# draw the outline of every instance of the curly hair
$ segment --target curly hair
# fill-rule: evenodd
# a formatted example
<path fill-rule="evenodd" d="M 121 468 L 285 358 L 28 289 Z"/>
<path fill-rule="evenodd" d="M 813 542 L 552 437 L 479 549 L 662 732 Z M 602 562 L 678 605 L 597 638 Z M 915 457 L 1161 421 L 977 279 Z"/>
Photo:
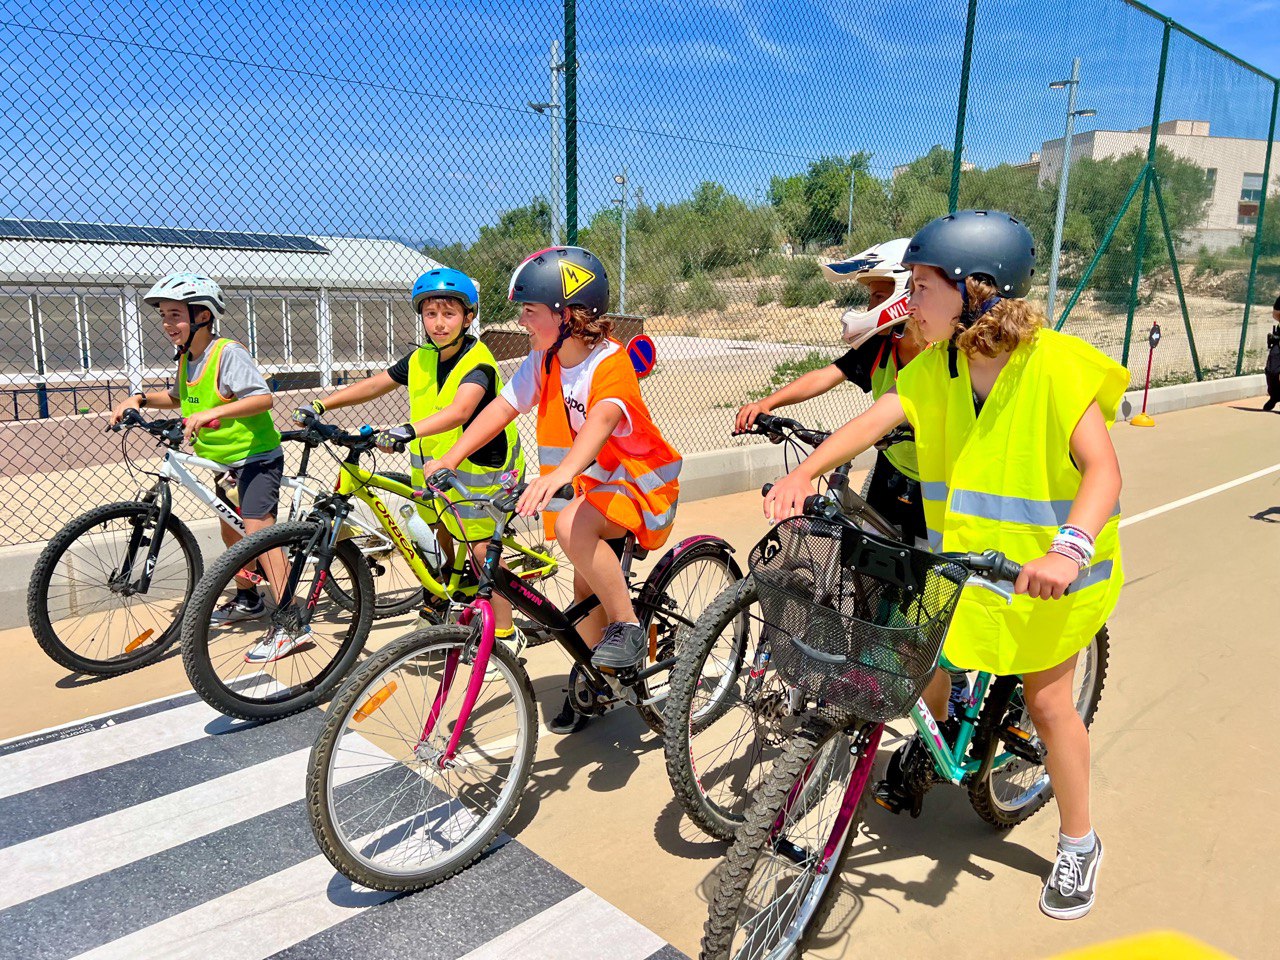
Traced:
<path fill-rule="evenodd" d="M 1046 317 L 1042 310 L 1025 299 L 999 299 L 988 311 L 980 316 L 966 329 L 959 330 L 954 337 L 955 345 L 970 357 L 979 354 L 989 357 L 995 357 L 1033 339 L 1035 332 L 1046 324 Z M 973 310 L 999 294 L 997 287 L 985 278 L 971 276 L 966 280 L 967 302 Z"/>
<path fill-rule="evenodd" d="M 568 322 L 562 323 L 559 336 L 547 353 L 544 361 L 545 369 L 549 372 L 552 358 L 556 356 L 564 341 L 571 337 L 576 337 L 584 341 L 588 347 L 593 347 L 612 334 L 613 320 L 604 315 L 593 316 L 588 308 L 578 305 L 568 307 Z"/>

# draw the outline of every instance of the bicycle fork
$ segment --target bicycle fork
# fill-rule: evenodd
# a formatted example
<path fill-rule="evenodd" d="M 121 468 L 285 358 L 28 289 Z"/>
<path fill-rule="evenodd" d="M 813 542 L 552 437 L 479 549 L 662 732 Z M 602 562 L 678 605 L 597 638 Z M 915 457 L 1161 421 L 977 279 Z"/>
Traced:
<path fill-rule="evenodd" d="M 478 598 L 461 613 L 458 623 L 464 627 L 480 617 L 480 639 L 471 666 L 470 674 L 454 729 L 444 750 L 438 752 L 427 748 L 428 741 L 442 714 L 457 675 L 462 652 L 454 648 L 446 655 L 443 675 L 436 693 L 419 741 L 414 752 L 420 759 L 432 762 L 440 769 L 452 766 L 461 740 L 485 678 L 485 673 L 495 640 L 495 620 L 489 600 Z"/>

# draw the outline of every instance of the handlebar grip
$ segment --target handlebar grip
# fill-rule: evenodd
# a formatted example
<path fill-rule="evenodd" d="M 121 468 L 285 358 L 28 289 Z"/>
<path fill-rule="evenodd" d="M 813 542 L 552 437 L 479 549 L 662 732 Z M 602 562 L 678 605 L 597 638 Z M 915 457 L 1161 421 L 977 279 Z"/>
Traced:
<path fill-rule="evenodd" d="M 215 430 L 221 428 L 221 422 L 219 418 L 216 418 L 208 422 L 205 426 L 208 428 Z"/>
<path fill-rule="evenodd" d="M 575 492 L 572 484 L 565 484 L 555 492 L 554 497 L 556 499 L 572 500 L 575 496 Z"/>
<path fill-rule="evenodd" d="M 1002 555 L 995 566 L 994 572 L 998 579 L 1005 580 L 1011 583 L 1015 582 L 1020 574 L 1022 566 Z"/>

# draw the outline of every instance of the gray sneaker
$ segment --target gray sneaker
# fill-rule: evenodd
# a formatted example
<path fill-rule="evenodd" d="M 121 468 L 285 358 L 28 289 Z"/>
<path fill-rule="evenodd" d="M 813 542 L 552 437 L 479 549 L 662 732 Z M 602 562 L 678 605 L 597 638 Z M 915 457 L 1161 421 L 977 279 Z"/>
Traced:
<path fill-rule="evenodd" d="M 612 622 L 605 627 L 601 642 L 594 648 L 591 664 L 599 669 L 615 672 L 627 668 L 637 668 L 642 664 L 647 645 L 644 632 L 638 624 L 630 623 Z"/>
<path fill-rule="evenodd" d="M 1079 919 L 1091 910 L 1095 900 L 1097 876 L 1103 855 L 1103 846 L 1100 839 L 1095 836 L 1096 842 L 1093 850 L 1082 854 L 1063 850 L 1059 847 L 1053 869 L 1045 882 L 1040 901 L 1040 910 L 1050 917 L 1063 920 Z"/>
<path fill-rule="evenodd" d="M 242 621 L 260 618 L 266 613 L 266 609 L 263 597 L 259 593 L 256 598 L 256 604 L 248 604 L 238 596 L 231 599 L 218 606 L 210 616 L 210 625 L 216 627 L 223 626 Z"/>

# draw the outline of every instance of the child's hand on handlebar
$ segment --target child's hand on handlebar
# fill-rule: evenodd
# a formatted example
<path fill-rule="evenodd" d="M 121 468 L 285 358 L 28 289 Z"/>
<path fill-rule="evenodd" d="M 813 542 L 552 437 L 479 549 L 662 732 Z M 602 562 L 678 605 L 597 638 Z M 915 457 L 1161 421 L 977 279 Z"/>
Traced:
<path fill-rule="evenodd" d="M 545 509 L 559 489 L 572 481 L 572 476 L 564 476 L 557 470 L 548 475 L 539 477 L 528 484 L 516 507 L 516 514 L 525 517 L 530 517 Z"/>
<path fill-rule="evenodd" d="M 806 498 L 818 493 L 812 481 L 797 470 L 793 472 L 775 484 L 764 497 L 763 510 L 765 516 L 775 523 L 788 518 L 802 514 Z"/>
<path fill-rule="evenodd" d="M 190 442 L 195 434 L 202 428 L 208 426 L 210 422 L 218 419 L 218 414 L 216 410 L 199 410 L 193 412 L 183 419 L 183 432 L 184 440 Z"/>
<path fill-rule="evenodd" d="M 744 432 L 752 426 L 759 415 L 763 413 L 771 413 L 771 408 L 763 401 L 752 401 L 739 408 L 735 420 L 735 432 Z"/>
<path fill-rule="evenodd" d="M 1068 587 L 1079 577 L 1080 567 L 1073 559 L 1057 553 L 1049 553 L 1024 565 L 1015 585 L 1015 593 L 1026 594 L 1034 599 L 1054 600 L 1062 598 Z"/>
<path fill-rule="evenodd" d="M 411 423 L 406 423 L 398 426 L 384 429 L 376 434 L 375 443 L 379 450 L 385 453 L 400 452 L 411 441 L 416 438 L 416 433 Z"/>

